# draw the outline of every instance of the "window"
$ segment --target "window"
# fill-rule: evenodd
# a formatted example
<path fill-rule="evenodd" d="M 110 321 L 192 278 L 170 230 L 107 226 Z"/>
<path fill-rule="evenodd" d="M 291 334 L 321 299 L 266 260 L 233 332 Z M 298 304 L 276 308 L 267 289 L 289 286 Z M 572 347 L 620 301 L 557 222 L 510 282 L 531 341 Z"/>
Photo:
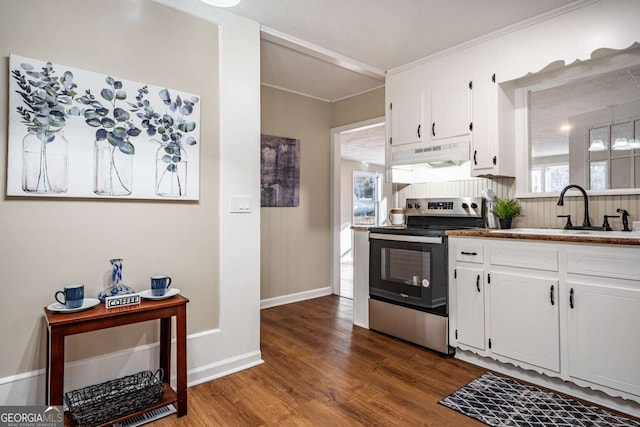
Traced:
<path fill-rule="evenodd" d="M 569 184 L 569 163 L 557 164 L 537 165 L 532 167 L 531 174 L 531 180 L 532 192 L 553 192 L 560 191 Z"/>
<path fill-rule="evenodd" d="M 609 125 L 588 129 L 589 138 L 587 142 L 589 183 L 589 189 L 594 190 L 637 188 L 638 177 L 640 170 L 637 166 L 640 162 L 640 149 L 638 149 L 640 134 L 640 119 L 615 122 Z"/>
<path fill-rule="evenodd" d="M 380 209 L 381 190 L 380 185 L 381 176 L 375 173 L 355 171 L 353 177 L 353 225 L 366 226 L 372 226 L 379 225 L 380 221 L 379 209 Z"/>

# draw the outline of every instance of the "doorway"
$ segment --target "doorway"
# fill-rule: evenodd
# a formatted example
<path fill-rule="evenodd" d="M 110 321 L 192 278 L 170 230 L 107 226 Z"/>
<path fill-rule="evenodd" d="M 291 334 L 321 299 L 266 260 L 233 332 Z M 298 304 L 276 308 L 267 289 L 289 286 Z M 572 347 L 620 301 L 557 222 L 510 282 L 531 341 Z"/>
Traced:
<path fill-rule="evenodd" d="M 370 226 L 372 220 L 378 225 L 384 217 L 391 195 L 390 184 L 384 184 L 385 132 L 384 116 L 370 120 L 332 129 L 332 196 L 332 284 L 333 294 L 352 299 L 354 294 L 353 225 Z M 377 197 L 373 197 L 373 186 L 377 184 Z M 368 224 L 360 224 L 363 220 Z"/>

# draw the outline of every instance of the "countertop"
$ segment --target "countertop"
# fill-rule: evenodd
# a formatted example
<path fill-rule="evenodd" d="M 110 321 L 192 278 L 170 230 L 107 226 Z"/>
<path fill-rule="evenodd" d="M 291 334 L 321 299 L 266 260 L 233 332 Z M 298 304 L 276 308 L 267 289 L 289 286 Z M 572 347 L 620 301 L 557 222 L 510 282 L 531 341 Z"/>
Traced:
<path fill-rule="evenodd" d="M 585 243 L 617 245 L 629 245 L 640 246 L 640 233 L 632 232 L 622 232 L 618 231 L 602 232 L 598 235 L 593 235 L 579 234 L 579 231 L 555 229 L 525 229 L 503 230 L 477 229 L 466 229 L 462 230 L 447 230 L 445 234 L 449 236 L 462 237 L 503 238 L 512 239 L 560 242 Z"/>

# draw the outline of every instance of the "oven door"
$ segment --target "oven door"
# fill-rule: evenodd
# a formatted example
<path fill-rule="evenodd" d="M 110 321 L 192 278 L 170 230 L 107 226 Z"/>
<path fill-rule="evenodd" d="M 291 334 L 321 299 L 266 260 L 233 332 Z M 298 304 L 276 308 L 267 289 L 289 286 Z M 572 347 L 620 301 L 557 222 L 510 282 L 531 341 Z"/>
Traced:
<path fill-rule="evenodd" d="M 371 233 L 369 238 L 370 243 L 369 290 L 370 298 L 392 303 L 444 316 L 448 315 L 447 295 L 448 291 L 447 242 L 445 235 L 435 237 Z"/>

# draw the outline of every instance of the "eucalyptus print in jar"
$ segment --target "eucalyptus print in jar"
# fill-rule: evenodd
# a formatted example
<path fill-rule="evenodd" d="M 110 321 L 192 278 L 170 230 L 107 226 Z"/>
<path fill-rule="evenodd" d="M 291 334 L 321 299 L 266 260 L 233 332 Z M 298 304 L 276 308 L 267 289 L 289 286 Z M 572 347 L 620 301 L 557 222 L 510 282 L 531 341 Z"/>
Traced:
<path fill-rule="evenodd" d="M 150 141 L 160 145 L 156 152 L 155 161 L 155 195 L 166 197 L 183 197 L 187 195 L 187 177 L 188 165 L 186 147 L 198 144 L 197 140 L 190 133 L 196 130 L 196 121 L 189 121 L 188 117 L 193 113 L 195 104 L 199 102 L 199 98 L 195 96 L 183 100 L 178 94 L 173 99 L 168 89 L 161 89 L 158 94 L 160 99 L 166 108 L 163 113 L 156 111 L 147 98 L 149 93 L 148 86 L 143 86 L 138 92 L 135 103 L 129 103 L 132 112 L 135 112 L 148 136 L 152 137 Z"/>
<path fill-rule="evenodd" d="M 112 196 L 122 196 L 131 195 L 133 188 L 133 156 L 135 152 L 135 147 L 131 141 L 131 138 L 138 136 L 142 131 L 134 125 L 129 112 L 118 106 L 118 101 L 124 101 L 128 97 L 121 82 L 108 75 L 105 80 L 108 86 L 102 89 L 100 93 L 101 101 L 88 90 L 77 101 L 87 106 L 82 112 L 87 125 L 96 128 L 94 146 L 94 193 L 99 195 Z"/>
<path fill-rule="evenodd" d="M 52 63 L 48 62 L 37 72 L 30 63 L 20 63 L 20 69 L 11 70 L 11 74 L 19 88 L 16 92 L 21 96 L 24 105 L 18 106 L 16 109 L 27 129 L 27 133 L 22 140 L 22 190 L 31 193 L 66 193 L 68 189 L 68 142 L 63 133 L 67 118 L 72 115 L 79 115 L 80 111 L 77 107 L 71 107 L 77 85 L 73 81 L 73 74 L 67 70 L 62 76 L 56 76 Z"/>

